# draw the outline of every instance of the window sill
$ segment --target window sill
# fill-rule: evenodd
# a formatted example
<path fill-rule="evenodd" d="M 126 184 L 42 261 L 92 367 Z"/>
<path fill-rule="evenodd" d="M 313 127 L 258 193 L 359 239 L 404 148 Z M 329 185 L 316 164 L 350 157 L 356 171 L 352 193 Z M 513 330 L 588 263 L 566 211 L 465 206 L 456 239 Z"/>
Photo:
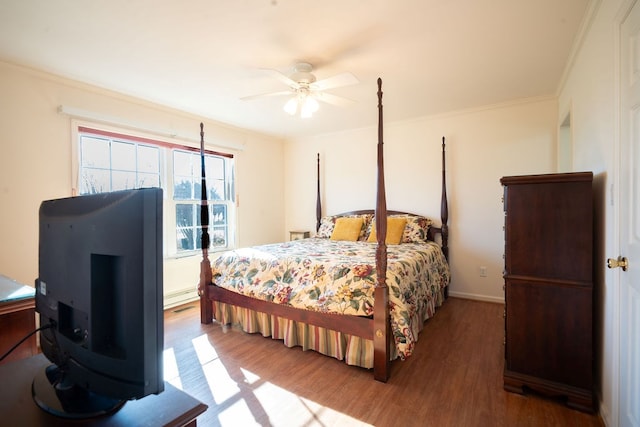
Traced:
<path fill-rule="evenodd" d="M 202 250 L 195 250 L 193 251 L 187 251 L 169 255 L 164 258 L 168 260 L 176 259 L 180 259 L 194 257 L 202 257 Z M 209 250 L 209 254 L 219 253 L 234 249 L 236 248 L 230 247 L 224 247 L 226 248 L 212 249 Z"/>

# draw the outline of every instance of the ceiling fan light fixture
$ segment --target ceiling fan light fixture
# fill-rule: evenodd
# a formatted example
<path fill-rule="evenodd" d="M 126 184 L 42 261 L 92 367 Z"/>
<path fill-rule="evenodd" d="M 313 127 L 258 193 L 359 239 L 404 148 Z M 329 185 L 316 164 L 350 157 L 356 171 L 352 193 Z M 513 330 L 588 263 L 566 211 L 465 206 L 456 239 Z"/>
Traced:
<path fill-rule="evenodd" d="M 308 118 L 319 109 L 319 105 L 315 98 L 310 96 L 306 96 L 302 101 L 301 112 L 301 118 Z"/>
<path fill-rule="evenodd" d="M 312 96 L 307 93 L 301 92 L 299 91 L 296 96 L 293 97 L 288 100 L 283 107 L 283 110 L 292 116 L 297 114 L 299 112 L 301 118 L 310 118 L 319 108 L 319 104 L 317 100 Z"/>
<path fill-rule="evenodd" d="M 298 109 L 298 101 L 297 97 L 293 97 L 287 101 L 283 107 L 284 111 L 291 115 L 295 115 Z"/>

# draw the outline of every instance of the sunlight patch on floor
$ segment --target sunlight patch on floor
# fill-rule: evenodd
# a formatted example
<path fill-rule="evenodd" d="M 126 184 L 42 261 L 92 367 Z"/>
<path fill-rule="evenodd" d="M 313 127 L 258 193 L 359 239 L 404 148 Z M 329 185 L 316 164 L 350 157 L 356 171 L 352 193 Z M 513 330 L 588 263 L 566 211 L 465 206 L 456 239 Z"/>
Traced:
<path fill-rule="evenodd" d="M 219 421 L 221 426 L 243 426 L 262 425 L 257 422 L 251 410 L 243 399 L 240 399 L 219 414 Z"/>
<path fill-rule="evenodd" d="M 170 348 L 164 350 L 163 355 L 163 374 L 164 380 L 168 382 L 177 388 L 182 389 L 182 384 L 176 359 L 174 349 Z"/>
<path fill-rule="evenodd" d="M 216 360 L 201 366 L 214 399 L 217 404 L 222 404 L 226 401 L 235 397 L 240 391 L 238 383 L 244 380 L 241 378 L 232 379 L 221 360 Z"/>
<path fill-rule="evenodd" d="M 276 421 L 280 418 L 289 422 L 295 418 L 300 426 L 319 425 L 360 426 L 370 426 L 370 424 L 364 423 L 354 418 L 313 401 L 299 396 L 285 389 L 268 382 L 264 382 L 254 390 L 254 394 L 260 403 L 263 409 L 268 415 L 273 425 L 285 425 Z"/>
<path fill-rule="evenodd" d="M 204 365 L 209 362 L 218 359 L 218 355 L 214 348 L 209 341 L 207 335 L 203 334 L 193 339 L 192 342 L 193 345 L 200 363 L 200 365 Z"/>
<path fill-rule="evenodd" d="M 240 370 L 244 376 L 247 384 L 253 384 L 257 382 L 260 378 L 259 376 L 243 368 L 240 368 Z"/>
<path fill-rule="evenodd" d="M 262 380 L 260 376 L 244 368 L 239 368 L 229 371 L 209 341 L 207 335 L 202 335 L 192 340 L 192 344 L 201 366 L 202 372 L 206 380 L 215 403 L 220 425 L 242 426 L 261 425 L 266 421 L 272 426 L 290 426 L 293 419 L 298 426 L 325 425 L 371 426 L 354 418 L 296 394 L 272 383 Z M 174 348 L 164 350 L 164 370 L 165 380 L 178 388 L 183 389 Z"/>

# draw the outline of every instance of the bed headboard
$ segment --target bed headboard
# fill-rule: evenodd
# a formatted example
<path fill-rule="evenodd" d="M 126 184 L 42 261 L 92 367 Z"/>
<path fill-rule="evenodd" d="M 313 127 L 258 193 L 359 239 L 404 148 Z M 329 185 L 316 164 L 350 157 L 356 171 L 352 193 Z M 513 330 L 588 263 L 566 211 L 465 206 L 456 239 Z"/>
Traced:
<path fill-rule="evenodd" d="M 429 228 L 428 235 L 428 240 L 436 241 L 438 234 L 440 237 L 440 243 L 444 256 L 448 261 L 448 204 L 446 188 L 446 174 L 445 163 L 446 165 L 445 151 L 446 145 L 444 135 L 442 138 L 442 178 L 441 201 L 440 217 L 441 223 L 439 227 L 432 224 Z M 318 152 L 317 157 L 317 192 L 316 215 L 316 233 L 319 229 L 321 224 L 322 216 L 320 186 L 320 155 Z M 375 209 L 367 209 L 363 210 L 357 210 L 338 214 L 335 216 L 361 215 L 366 214 L 375 214 Z M 387 210 L 387 215 L 397 215 L 422 216 L 416 214 L 392 210 Z"/>

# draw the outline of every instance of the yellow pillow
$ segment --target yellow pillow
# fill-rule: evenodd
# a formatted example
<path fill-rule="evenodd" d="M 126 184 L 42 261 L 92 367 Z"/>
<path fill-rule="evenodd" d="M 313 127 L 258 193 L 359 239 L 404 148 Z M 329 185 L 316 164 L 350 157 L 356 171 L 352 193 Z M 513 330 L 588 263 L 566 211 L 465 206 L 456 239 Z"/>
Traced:
<path fill-rule="evenodd" d="M 364 221 L 362 217 L 341 217 L 336 219 L 335 226 L 330 238 L 332 240 L 338 240 L 357 241 L 361 231 Z"/>
<path fill-rule="evenodd" d="M 405 226 L 407 221 L 405 217 L 387 217 L 387 227 L 386 244 L 390 245 L 391 244 L 396 245 L 401 243 L 404 231 Z M 377 242 L 376 227 L 375 220 L 372 220 L 372 226 L 371 231 L 367 241 L 373 243 Z"/>

